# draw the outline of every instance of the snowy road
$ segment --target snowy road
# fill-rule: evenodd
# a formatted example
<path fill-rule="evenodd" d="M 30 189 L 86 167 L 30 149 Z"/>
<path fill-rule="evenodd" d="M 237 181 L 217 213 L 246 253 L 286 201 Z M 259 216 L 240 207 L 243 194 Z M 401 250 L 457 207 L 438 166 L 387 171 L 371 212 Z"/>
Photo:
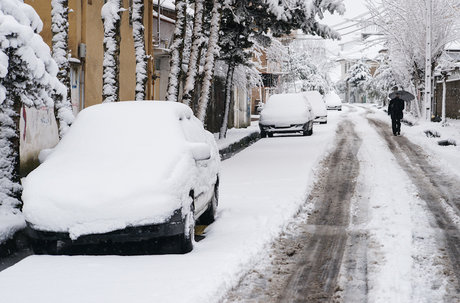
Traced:
<path fill-rule="evenodd" d="M 336 149 L 322 162 L 322 170 L 308 200 L 315 203 L 314 208 L 306 207 L 274 243 L 266 259 L 261 260 L 227 296 L 224 302 L 455 302 L 460 300 L 459 257 L 460 234 L 459 229 L 459 179 L 431 164 L 427 155 L 418 147 L 405 138 L 392 136 L 387 118 L 374 114 L 370 108 L 352 107 L 338 128 Z"/>
<path fill-rule="evenodd" d="M 221 196 L 217 221 L 207 228 L 205 238 L 196 244 L 194 251 L 186 255 L 122 256 L 31 256 L 0 273 L 0 302 L 17 303 L 94 302 L 267 302 L 325 302 L 460 302 L 459 263 L 459 234 L 460 222 L 458 180 L 443 169 L 439 170 L 425 153 L 405 138 L 405 125 L 401 137 L 390 136 L 389 120 L 384 113 L 370 107 L 348 106 L 341 112 L 330 112 L 328 125 L 316 125 L 312 137 L 288 136 L 263 139 L 223 163 L 221 175 Z"/>
<path fill-rule="evenodd" d="M 267 245 L 277 236 L 303 205 L 313 183 L 316 166 L 331 145 L 340 115 L 337 111 L 330 115 L 329 124 L 315 126 L 314 135 L 309 137 L 297 136 L 276 137 L 260 141 L 222 163 L 218 219 L 206 229 L 205 239 L 197 243 L 191 253 L 183 255 L 125 256 L 31 256 L 0 273 L 0 302 L 15 303 L 45 303 L 64 302 L 69 303 L 116 302 L 163 302 L 216 302 L 232 287 L 236 285 L 241 277 L 263 254 Z"/>

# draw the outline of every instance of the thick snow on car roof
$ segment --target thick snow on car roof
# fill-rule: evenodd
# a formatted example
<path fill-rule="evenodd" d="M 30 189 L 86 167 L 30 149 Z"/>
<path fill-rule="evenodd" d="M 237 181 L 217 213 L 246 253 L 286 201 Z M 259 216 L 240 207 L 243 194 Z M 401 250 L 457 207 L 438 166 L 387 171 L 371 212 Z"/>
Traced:
<path fill-rule="evenodd" d="M 313 112 L 318 116 L 328 115 L 327 114 L 326 104 L 324 103 L 322 95 L 317 91 L 306 91 L 301 93 L 305 96 L 306 96 L 312 107 Z"/>
<path fill-rule="evenodd" d="M 69 231 L 75 238 L 82 234 L 96 232 L 105 232 L 126 227 L 128 225 L 155 223 L 166 219 L 171 213 L 171 205 L 180 208 L 180 197 L 177 196 L 192 178 L 193 159 L 188 148 L 180 121 L 192 124 L 201 123 L 192 114 L 191 109 L 181 103 L 141 101 L 137 102 L 121 102 L 91 106 L 80 113 L 69 131 L 44 162 L 23 180 L 24 191 L 23 195 L 25 219 L 43 230 Z"/>
<path fill-rule="evenodd" d="M 298 123 L 305 123 L 311 115 L 308 112 L 308 104 L 305 98 L 301 95 L 297 93 L 289 93 L 287 94 L 277 94 L 270 96 L 260 115 L 260 123 L 289 123 L 293 124 Z"/>

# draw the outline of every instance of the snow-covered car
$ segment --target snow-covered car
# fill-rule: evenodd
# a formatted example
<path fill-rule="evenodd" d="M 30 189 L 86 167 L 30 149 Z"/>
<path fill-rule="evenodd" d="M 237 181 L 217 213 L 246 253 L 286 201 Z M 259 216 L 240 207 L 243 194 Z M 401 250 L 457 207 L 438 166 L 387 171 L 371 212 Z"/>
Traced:
<path fill-rule="evenodd" d="M 300 132 L 304 135 L 309 136 L 313 134 L 313 116 L 311 107 L 306 98 L 302 94 L 294 93 L 287 94 L 276 94 L 269 97 L 260 115 L 259 122 L 261 137 L 271 136 L 275 133 L 293 133 Z"/>
<path fill-rule="evenodd" d="M 321 124 L 326 124 L 327 122 L 327 108 L 323 98 L 321 94 L 317 91 L 307 91 L 300 93 L 302 94 L 306 97 L 312 108 L 312 109 L 314 116 L 314 120 L 315 122 L 319 122 Z"/>
<path fill-rule="evenodd" d="M 333 90 L 325 95 L 325 100 L 327 107 L 328 110 L 336 110 L 341 111 L 342 109 L 342 103 L 340 98 L 337 93 L 336 94 Z"/>
<path fill-rule="evenodd" d="M 218 200 L 218 194 L 220 157 L 214 137 L 193 114 L 190 108 L 181 103 L 161 101 L 133 101 L 95 105 L 81 111 L 68 132 L 39 167 L 30 173 L 23 181 L 23 211 L 26 219 L 28 235 L 32 238 L 36 252 L 58 253 L 60 247 L 103 242 L 128 242 L 147 241 L 161 237 L 173 237 L 183 253 L 193 249 L 194 230 L 195 220 L 200 219 L 201 224 L 209 224 L 214 221 Z"/>

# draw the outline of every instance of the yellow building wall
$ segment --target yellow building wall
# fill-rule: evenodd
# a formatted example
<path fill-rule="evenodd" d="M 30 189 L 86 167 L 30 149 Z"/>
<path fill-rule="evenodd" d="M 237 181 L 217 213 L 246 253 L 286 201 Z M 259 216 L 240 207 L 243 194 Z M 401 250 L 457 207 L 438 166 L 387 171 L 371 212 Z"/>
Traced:
<path fill-rule="evenodd" d="M 83 42 L 86 46 L 86 57 L 82 59 L 82 67 L 84 74 L 84 101 L 85 107 L 102 103 L 103 47 L 103 25 L 101 15 L 101 11 L 104 1 L 102 0 L 69 0 L 69 7 L 71 10 L 69 14 L 69 47 L 72 57 L 79 59 L 79 55 L 78 46 Z M 132 36 L 132 27 L 129 23 L 129 0 L 123 0 L 123 6 L 126 10 L 122 13 L 121 26 L 120 67 L 119 73 L 120 87 L 119 96 L 121 101 L 130 100 L 134 100 L 135 94 L 135 71 L 136 66 L 133 37 Z M 52 42 L 51 23 L 51 0 L 25 0 L 25 2 L 33 7 L 38 13 L 44 24 L 42 32 L 40 33 L 46 43 L 51 47 Z M 145 28 L 146 48 L 147 54 L 152 54 L 151 41 L 151 32 L 152 16 L 150 11 L 152 7 L 151 0 L 145 0 L 144 22 Z M 152 81 L 147 82 L 147 98 L 152 98 L 153 90 Z M 151 77 L 153 66 L 151 59 L 149 62 L 149 73 Z"/>

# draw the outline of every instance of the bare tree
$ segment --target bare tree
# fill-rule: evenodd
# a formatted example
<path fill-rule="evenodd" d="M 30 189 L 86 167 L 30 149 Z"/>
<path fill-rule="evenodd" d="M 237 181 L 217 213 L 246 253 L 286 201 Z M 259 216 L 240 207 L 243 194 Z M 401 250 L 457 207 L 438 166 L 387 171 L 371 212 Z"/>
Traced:
<path fill-rule="evenodd" d="M 184 48 L 184 39 L 186 32 L 187 0 L 175 0 L 176 16 L 176 20 L 175 27 L 172 44 L 171 45 L 171 51 L 170 72 L 168 80 L 167 100 L 176 102 L 178 99 L 179 90 L 182 67 L 182 60 L 183 56 L 182 52 Z"/>
<path fill-rule="evenodd" d="M 132 5 L 131 17 L 133 26 L 133 35 L 135 51 L 136 59 L 136 79 L 135 100 L 144 100 L 146 95 L 145 90 L 147 79 L 147 58 L 145 48 L 144 25 L 143 26 L 144 10 L 144 0 L 133 0 Z"/>
<path fill-rule="evenodd" d="M 120 34 L 121 14 L 123 10 L 121 0 L 108 0 L 103 6 L 101 12 L 104 28 L 104 38 L 103 42 L 104 46 L 103 77 L 103 90 L 102 94 L 103 98 L 103 103 L 119 101 L 119 60 L 121 36 Z"/>
<path fill-rule="evenodd" d="M 218 55 L 220 50 L 218 43 L 219 39 L 219 33 L 221 18 L 222 10 L 222 6 L 221 1 L 217 0 L 213 0 L 213 5 L 210 31 L 207 50 L 205 59 L 204 70 L 204 76 L 201 87 L 201 94 L 199 99 L 198 108 L 198 118 L 204 122 L 208 105 L 212 78 L 213 77 L 214 69 L 215 59 Z"/>
<path fill-rule="evenodd" d="M 190 57 L 188 65 L 188 68 L 182 101 L 185 105 L 190 105 L 192 100 L 192 94 L 195 87 L 195 82 L 197 75 L 199 67 L 199 54 L 201 47 L 204 43 L 203 30 L 203 24 L 204 0 L 195 0 L 195 9 L 193 30 L 192 39 L 192 44 L 190 52 Z"/>
<path fill-rule="evenodd" d="M 55 102 L 54 107 L 55 116 L 59 131 L 59 137 L 61 138 L 65 133 L 73 122 L 74 118 L 70 93 L 70 66 L 68 58 L 68 30 L 69 26 L 68 21 L 68 0 L 51 0 L 52 10 L 51 14 L 52 18 L 52 22 L 51 29 L 53 34 L 52 41 L 52 52 L 53 58 L 58 65 L 59 70 L 57 76 L 60 82 L 64 84 L 66 88 L 66 96 L 56 95 L 54 97 Z"/>
<path fill-rule="evenodd" d="M 427 19 L 426 14 L 426 0 L 381 0 L 377 1 L 367 0 L 368 6 L 373 16 L 374 23 L 380 28 L 384 41 L 388 47 L 389 63 L 394 73 L 395 77 L 402 86 L 412 91 L 414 95 L 418 96 L 417 92 L 421 90 L 427 85 L 424 78 L 425 70 L 426 26 Z M 442 53 L 446 44 L 459 38 L 458 17 L 453 8 L 460 8 L 460 0 L 438 0 L 432 11 L 432 40 L 431 44 L 432 62 L 432 68 L 433 70 L 438 59 Z M 417 97 L 415 101 L 416 104 L 414 113 L 420 116 L 420 101 Z"/>

